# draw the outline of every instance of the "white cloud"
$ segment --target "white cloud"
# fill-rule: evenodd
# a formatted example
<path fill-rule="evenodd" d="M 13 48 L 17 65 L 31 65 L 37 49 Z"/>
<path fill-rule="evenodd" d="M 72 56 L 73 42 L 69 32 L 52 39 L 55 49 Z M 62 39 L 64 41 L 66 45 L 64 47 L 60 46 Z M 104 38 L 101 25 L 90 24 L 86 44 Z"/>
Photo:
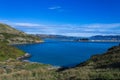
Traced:
<path fill-rule="evenodd" d="M 56 25 L 42 24 L 32 23 L 16 22 L 7 22 L 7 24 L 12 25 L 10 26 L 14 26 L 13 27 L 28 33 L 43 34 L 54 34 L 61 35 L 76 36 L 84 36 L 99 35 L 120 35 L 120 23 L 103 24 L 102 23 L 92 24 L 84 24 L 78 25 L 70 24 Z"/>
<path fill-rule="evenodd" d="M 120 27 L 120 23 L 113 23 L 109 24 L 86 24 L 82 26 L 85 27 L 95 29 L 103 29 L 116 28 Z"/>
<path fill-rule="evenodd" d="M 30 34 L 30 30 L 34 29 L 34 31 L 31 31 L 31 33 L 35 33 L 46 34 L 55 34 L 62 35 L 77 36 L 84 36 L 99 35 L 113 35 L 111 34 L 116 35 L 114 34 L 119 35 L 120 33 L 120 23 L 116 23 L 112 24 L 92 24 L 78 25 L 73 25 L 71 24 L 67 25 L 69 24 L 65 25 L 46 25 L 30 29 L 28 32 L 29 32 Z"/>
<path fill-rule="evenodd" d="M 32 23 L 13 23 L 14 26 L 18 26 L 29 27 L 36 27 L 43 26 L 43 25 Z"/>
<path fill-rule="evenodd" d="M 63 8 L 60 6 L 52 6 L 54 7 L 50 7 L 47 9 L 53 10 L 57 10 Z"/>

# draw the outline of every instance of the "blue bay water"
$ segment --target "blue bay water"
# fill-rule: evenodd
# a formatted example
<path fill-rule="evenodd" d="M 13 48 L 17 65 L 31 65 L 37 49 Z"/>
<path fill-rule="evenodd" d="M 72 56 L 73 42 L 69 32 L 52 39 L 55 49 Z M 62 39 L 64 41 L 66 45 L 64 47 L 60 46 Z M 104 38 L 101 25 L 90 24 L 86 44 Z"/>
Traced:
<path fill-rule="evenodd" d="M 26 52 L 31 54 L 33 56 L 27 60 L 34 62 L 38 62 L 46 64 L 50 64 L 54 66 L 73 66 L 79 64 L 79 63 L 84 61 L 90 58 L 92 55 L 99 54 L 106 52 L 109 47 L 110 49 L 110 47 L 118 45 L 118 43 L 116 42 L 72 42 L 52 40 L 46 40 L 46 42 L 37 44 L 28 44 L 20 45 L 16 45 L 16 47 Z"/>

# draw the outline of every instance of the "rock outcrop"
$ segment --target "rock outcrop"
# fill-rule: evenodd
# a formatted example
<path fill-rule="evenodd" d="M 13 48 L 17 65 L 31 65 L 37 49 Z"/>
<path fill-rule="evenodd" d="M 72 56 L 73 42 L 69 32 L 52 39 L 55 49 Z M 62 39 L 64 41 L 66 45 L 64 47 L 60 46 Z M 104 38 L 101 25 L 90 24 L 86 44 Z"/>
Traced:
<path fill-rule="evenodd" d="M 28 53 L 25 53 L 24 55 L 17 58 L 17 60 L 23 60 L 32 56 Z"/>

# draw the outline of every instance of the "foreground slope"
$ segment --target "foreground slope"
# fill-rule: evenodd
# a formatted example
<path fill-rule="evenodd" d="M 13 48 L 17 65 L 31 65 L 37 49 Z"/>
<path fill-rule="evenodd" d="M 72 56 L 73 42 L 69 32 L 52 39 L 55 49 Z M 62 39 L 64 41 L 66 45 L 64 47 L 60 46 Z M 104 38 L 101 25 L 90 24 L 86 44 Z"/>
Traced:
<path fill-rule="evenodd" d="M 28 63 L 16 61 L 13 60 L 8 62 L 1 62 L 0 65 L 3 65 L 4 67 L 1 67 L 0 70 L 0 79 L 3 80 L 120 80 L 120 46 L 116 46 L 111 48 L 106 53 L 99 55 L 92 56 L 89 60 L 80 64 L 75 67 L 71 68 L 58 68 L 60 69 L 51 66 L 42 64 L 34 63 Z M 7 68 L 4 68 L 5 66 Z"/>
<path fill-rule="evenodd" d="M 38 43 L 43 41 L 41 40 L 39 40 L 41 39 L 37 37 L 32 35 L 29 35 L 25 33 L 15 29 L 8 25 L 1 23 L 0 24 L 0 40 L 10 44 L 18 44 L 31 43 Z"/>
<path fill-rule="evenodd" d="M 116 46 L 114 47 L 113 47 L 109 49 L 108 50 L 106 53 L 93 56 L 88 60 L 87 61 L 80 64 L 73 68 L 64 70 L 62 71 L 59 70 L 61 75 L 65 78 L 61 80 L 87 80 L 85 79 L 92 80 L 120 80 L 120 46 Z"/>
<path fill-rule="evenodd" d="M 107 52 L 101 55 L 99 54 L 100 55 L 95 55 L 90 58 L 89 60 L 82 64 L 78 65 L 79 66 L 84 65 L 82 66 L 90 65 L 88 66 L 93 66 L 95 68 L 120 68 L 120 46 L 115 46 L 109 49 L 108 50 Z"/>

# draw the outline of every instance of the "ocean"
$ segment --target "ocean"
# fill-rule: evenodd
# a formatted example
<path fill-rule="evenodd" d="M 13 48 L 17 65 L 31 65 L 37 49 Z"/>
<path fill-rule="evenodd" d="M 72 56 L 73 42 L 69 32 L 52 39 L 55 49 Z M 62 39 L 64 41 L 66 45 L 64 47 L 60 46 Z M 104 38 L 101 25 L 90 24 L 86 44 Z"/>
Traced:
<path fill-rule="evenodd" d="M 46 39 L 44 43 L 34 44 L 28 44 L 14 45 L 18 48 L 32 55 L 31 57 L 26 60 L 28 60 L 32 62 L 37 62 L 41 63 L 48 64 L 55 66 L 68 67 L 74 66 L 82 62 L 87 60 L 88 59 L 92 56 L 96 54 L 100 54 L 105 53 L 108 49 L 109 48 L 113 46 L 115 46 L 119 44 L 118 42 L 79 42 L 65 41 L 61 41 L 53 39 Z"/>

